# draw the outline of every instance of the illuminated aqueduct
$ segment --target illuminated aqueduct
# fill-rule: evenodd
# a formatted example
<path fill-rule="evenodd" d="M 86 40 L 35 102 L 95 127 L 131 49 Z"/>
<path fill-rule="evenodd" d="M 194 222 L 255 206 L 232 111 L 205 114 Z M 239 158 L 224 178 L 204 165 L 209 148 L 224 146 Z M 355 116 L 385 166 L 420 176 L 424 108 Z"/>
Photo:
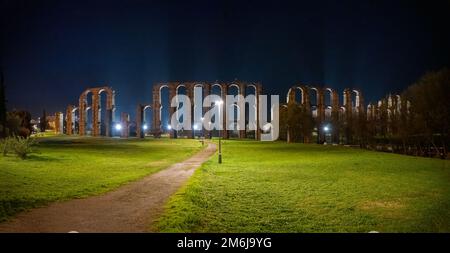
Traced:
<path fill-rule="evenodd" d="M 255 108 L 249 108 L 255 110 L 256 122 L 257 126 L 259 125 L 258 112 L 258 95 L 262 95 L 262 85 L 258 83 L 250 83 L 238 81 L 235 81 L 230 83 L 222 83 L 216 82 L 212 83 L 200 82 L 180 82 L 160 83 L 153 86 L 153 96 L 152 105 L 139 105 L 137 115 L 137 124 L 136 128 L 139 136 L 142 136 L 141 124 L 145 109 L 152 108 L 153 112 L 152 131 L 155 136 L 159 136 L 163 131 L 164 123 L 161 121 L 162 117 L 162 89 L 168 89 L 169 93 L 169 101 L 178 94 L 182 94 L 179 89 L 185 89 L 185 95 L 194 103 L 191 103 L 191 113 L 194 114 L 196 105 L 195 101 L 196 97 L 195 95 L 196 91 L 200 91 L 201 101 L 207 96 L 211 94 L 219 95 L 224 102 L 227 95 L 240 95 L 245 96 L 251 93 L 251 94 L 255 95 Z M 223 124 L 222 128 L 226 129 L 226 118 L 227 110 L 223 110 L 221 117 L 223 117 L 222 124 Z M 238 131 L 238 138 L 246 138 L 247 130 L 242 129 Z M 222 130 L 222 138 L 228 138 L 230 133 L 229 130 Z M 175 107 L 169 107 L 169 120 L 175 112 Z M 260 139 L 260 131 L 258 127 L 254 135 L 255 139 Z M 186 130 L 186 136 L 190 137 L 194 137 L 194 134 L 192 130 Z M 177 137 L 177 131 L 172 130 L 169 132 L 171 137 Z M 209 107 L 202 107 L 202 115 L 211 108 Z M 219 94 L 213 92 L 214 87 L 216 87 L 220 90 Z M 199 122 L 202 127 L 201 131 L 207 131 L 203 128 L 203 124 Z M 230 94 L 232 89 L 234 89 L 234 94 Z M 240 112 L 237 104 L 237 112 Z M 191 118 L 195 120 L 192 114 Z"/>
<path fill-rule="evenodd" d="M 363 114 L 365 113 L 363 96 L 361 91 L 356 89 L 350 89 L 346 88 L 343 92 L 342 103 L 340 103 L 339 94 L 337 91 L 327 87 L 313 87 L 305 85 L 295 85 L 289 89 L 284 107 L 286 107 L 290 104 L 295 104 L 299 106 L 302 106 L 308 110 L 314 118 L 315 128 L 317 132 L 318 142 L 323 142 L 325 139 L 325 133 L 322 127 L 326 124 L 336 124 L 340 118 L 341 119 L 349 120 L 354 114 Z M 332 131 L 332 142 L 339 142 L 339 133 L 336 131 Z M 310 138 L 306 138 L 303 142 L 311 142 Z M 297 94 L 300 94 L 300 98 L 296 102 Z"/>
<path fill-rule="evenodd" d="M 338 92 L 330 88 L 322 87 L 313 87 L 305 85 L 295 85 L 289 89 L 284 107 L 290 104 L 295 104 L 299 106 L 305 106 L 311 113 L 314 119 L 319 142 L 323 141 L 325 137 L 321 126 L 330 122 L 336 122 L 340 119 L 349 119 L 356 114 L 362 114 L 369 119 L 379 118 L 384 112 L 389 118 L 399 112 L 402 107 L 400 96 L 390 96 L 386 99 L 381 100 L 376 104 L 370 104 L 365 108 L 362 91 L 354 89 L 344 89 L 341 102 Z M 228 83 L 184 82 L 171 82 L 154 84 L 152 92 L 152 102 L 147 104 L 141 104 L 137 106 L 135 126 L 137 136 L 143 138 L 146 132 L 150 132 L 153 136 L 158 137 L 165 131 L 164 127 L 166 122 L 162 122 L 163 105 L 162 100 L 162 91 L 167 88 L 169 102 L 176 94 L 183 94 L 180 90 L 184 90 L 184 94 L 192 101 L 191 111 L 194 115 L 196 93 L 200 92 L 202 99 L 211 94 L 219 95 L 224 101 L 227 95 L 243 95 L 254 94 L 256 100 L 255 113 L 258 130 L 254 131 L 254 138 L 259 140 L 261 132 L 259 128 L 258 109 L 258 95 L 262 95 L 262 85 L 258 83 L 250 83 L 238 81 Z M 91 109 L 92 136 L 112 136 L 115 110 L 115 91 L 109 87 L 88 88 L 80 94 L 78 107 L 71 105 L 66 108 L 65 119 L 63 112 L 56 113 L 56 132 L 69 135 L 78 134 L 82 136 L 87 134 L 87 115 Z M 130 119 L 127 113 L 121 112 L 120 122 L 123 127 L 120 131 L 122 137 L 128 137 L 130 129 Z M 106 95 L 106 110 L 105 119 L 101 118 L 100 96 L 104 91 Z M 145 114 L 146 110 L 152 110 L 152 120 L 149 131 L 145 131 L 143 127 L 146 122 Z M 247 128 L 238 131 L 238 138 L 247 138 Z M 339 142 L 339 134 L 336 130 L 332 134 L 333 142 Z M 192 130 L 185 130 L 184 135 L 191 138 L 195 137 Z M 168 105 L 169 119 L 175 112 L 175 108 Z M 223 138 L 227 138 L 231 135 L 229 130 L 225 130 L 221 132 Z M 223 129 L 225 129 L 227 110 L 223 110 Z M 170 130 L 169 135 L 175 139 L 179 134 L 174 130 Z M 202 116 L 211 107 L 202 107 Z M 92 104 L 88 104 L 88 95 L 92 95 Z M 206 131 L 205 137 L 210 133 L 202 127 L 201 131 Z M 103 123 L 104 131 L 100 127 Z M 214 88 L 219 89 L 213 93 Z"/>
<path fill-rule="evenodd" d="M 87 135 L 87 127 L 86 125 L 88 121 L 87 117 L 90 110 L 92 116 L 91 120 L 92 124 L 92 136 L 112 136 L 112 122 L 114 121 L 115 101 L 115 92 L 111 87 L 103 87 L 89 88 L 82 92 L 79 98 L 79 102 L 78 107 L 73 105 L 69 105 L 66 110 L 65 125 L 65 134 L 70 135 L 77 133 L 81 136 Z M 101 108 L 101 95 L 104 91 L 106 94 L 106 108 Z M 63 117 L 63 113 L 57 113 L 55 122 L 60 122 Z M 100 118 L 102 110 L 105 110 L 105 119 Z M 91 95 L 92 101 L 90 105 L 88 103 L 88 96 Z M 57 132 L 64 132 L 61 127 L 57 127 Z M 103 123 L 104 129 L 103 133 L 101 126 Z M 57 125 L 63 125 L 59 123 Z"/>

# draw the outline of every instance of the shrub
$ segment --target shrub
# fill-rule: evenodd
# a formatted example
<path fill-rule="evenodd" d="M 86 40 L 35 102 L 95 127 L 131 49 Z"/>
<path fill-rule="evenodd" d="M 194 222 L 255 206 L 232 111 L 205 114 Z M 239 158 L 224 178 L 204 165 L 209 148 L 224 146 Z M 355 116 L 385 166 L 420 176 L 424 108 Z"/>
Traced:
<path fill-rule="evenodd" d="M 35 139 L 33 138 L 15 137 L 14 140 L 13 145 L 13 149 L 15 153 L 18 157 L 22 159 L 26 159 L 27 155 L 31 153 L 33 153 L 33 145 L 34 147 L 37 143 Z"/>
<path fill-rule="evenodd" d="M 0 139 L 0 145 L 1 151 L 3 155 L 3 156 L 7 156 L 8 153 L 13 149 L 13 145 L 14 139 L 13 137 L 7 137 L 3 139 Z"/>

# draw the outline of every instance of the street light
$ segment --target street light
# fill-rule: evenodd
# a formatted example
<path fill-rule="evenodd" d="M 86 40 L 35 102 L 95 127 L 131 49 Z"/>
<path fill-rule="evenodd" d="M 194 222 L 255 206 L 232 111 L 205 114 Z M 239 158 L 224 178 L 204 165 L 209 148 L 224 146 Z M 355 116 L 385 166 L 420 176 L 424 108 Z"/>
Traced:
<path fill-rule="evenodd" d="M 115 129 L 118 131 L 120 131 L 122 129 L 122 125 L 118 123 L 115 125 Z"/>
<path fill-rule="evenodd" d="M 143 130 L 147 130 L 148 128 L 148 127 L 145 123 L 143 126 Z"/>
<path fill-rule="evenodd" d="M 326 124 L 323 128 L 323 130 L 325 133 L 325 140 L 324 144 L 327 144 L 327 136 L 329 132 L 331 129 L 331 127 L 327 125 Z"/>

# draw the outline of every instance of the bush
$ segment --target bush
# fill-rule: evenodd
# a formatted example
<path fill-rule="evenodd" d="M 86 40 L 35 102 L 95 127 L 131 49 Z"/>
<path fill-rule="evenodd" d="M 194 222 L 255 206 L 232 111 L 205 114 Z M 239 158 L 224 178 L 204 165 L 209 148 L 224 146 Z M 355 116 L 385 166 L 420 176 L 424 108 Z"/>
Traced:
<path fill-rule="evenodd" d="M 3 155 L 3 156 L 7 156 L 9 152 L 13 149 L 13 145 L 14 139 L 15 138 L 9 137 L 5 138 L 0 140 L 0 145 L 1 151 Z"/>
<path fill-rule="evenodd" d="M 28 155 L 29 154 L 34 152 L 33 150 L 33 146 L 37 144 L 36 140 L 33 138 L 26 138 L 19 136 L 16 136 L 12 137 L 8 137 L 0 141 L 3 154 L 3 156 L 6 156 L 11 151 L 15 153 L 18 157 L 22 159 L 26 159 Z"/>
<path fill-rule="evenodd" d="M 35 139 L 33 138 L 16 137 L 14 142 L 13 143 L 13 149 L 15 153 L 18 157 L 22 159 L 26 159 L 27 155 L 34 152 L 32 147 L 36 145 L 37 143 Z"/>

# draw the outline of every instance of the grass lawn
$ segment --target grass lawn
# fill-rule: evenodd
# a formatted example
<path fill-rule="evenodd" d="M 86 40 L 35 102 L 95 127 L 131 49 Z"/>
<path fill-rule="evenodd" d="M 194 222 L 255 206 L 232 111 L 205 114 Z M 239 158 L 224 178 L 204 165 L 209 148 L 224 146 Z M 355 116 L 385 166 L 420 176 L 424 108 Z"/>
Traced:
<path fill-rule="evenodd" d="M 406 156 L 341 147 L 298 144 L 288 144 L 280 142 L 270 143 L 251 141 L 245 142 L 228 140 L 223 144 L 223 164 L 217 164 L 217 155 L 203 165 L 180 191 L 171 198 L 164 216 L 158 222 L 159 230 L 165 232 L 368 232 L 373 230 L 383 232 L 450 232 L 450 161 Z"/>
<path fill-rule="evenodd" d="M 143 140 L 133 139 L 126 140 L 120 139 L 65 137 L 39 137 L 40 143 L 37 149 L 39 153 L 31 155 L 28 160 L 21 160 L 12 155 L 5 157 L 0 156 L 0 221 L 23 210 L 45 204 L 53 201 L 84 197 L 105 192 L 130 181 L 138 179 L 183 160 L 200 150 L 201 144 L 197 141 L 185 139 L 174 140 L 164 139 L 147 139 Z"/>

